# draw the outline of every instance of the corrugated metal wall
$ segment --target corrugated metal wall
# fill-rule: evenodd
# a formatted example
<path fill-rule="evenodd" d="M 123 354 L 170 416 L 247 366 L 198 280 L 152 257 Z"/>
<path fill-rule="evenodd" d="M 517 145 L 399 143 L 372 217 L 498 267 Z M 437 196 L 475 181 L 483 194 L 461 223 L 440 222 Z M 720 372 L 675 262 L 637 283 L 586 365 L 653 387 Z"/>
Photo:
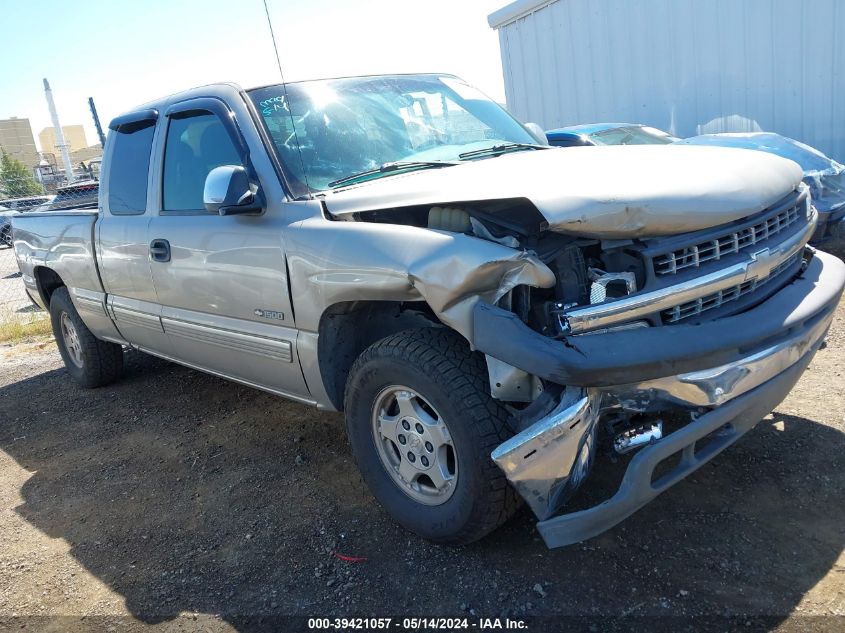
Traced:
<path fill-rule="evenodd" d="M 606 121 L 642 122 L 684 136 L 713 132 L 774 131 L 811 145 L 845 163 L 845 0 L 558 0 L 501 26 L 499 32 L 508 107 L 520 120 L 537 122 L 547 129 L 572 124 Z"/>

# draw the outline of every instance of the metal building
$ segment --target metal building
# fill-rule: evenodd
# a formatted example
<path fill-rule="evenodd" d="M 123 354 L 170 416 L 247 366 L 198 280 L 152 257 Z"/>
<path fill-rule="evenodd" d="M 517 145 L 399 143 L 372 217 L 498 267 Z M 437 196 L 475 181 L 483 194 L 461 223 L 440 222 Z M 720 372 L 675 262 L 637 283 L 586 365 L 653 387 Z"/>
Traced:
<path fill-rule="evenodd" d="M 490 26 L 498 30 L 508 107 L 520 120 L 537 122 L 546 129 L 574 124 L 607 121 L 646 123 L 682 137 L 715 132 L 773 131 L 810 144 L 843 163 L 845 157 L 845 0 L 516 0 L 488 17 Z"/>

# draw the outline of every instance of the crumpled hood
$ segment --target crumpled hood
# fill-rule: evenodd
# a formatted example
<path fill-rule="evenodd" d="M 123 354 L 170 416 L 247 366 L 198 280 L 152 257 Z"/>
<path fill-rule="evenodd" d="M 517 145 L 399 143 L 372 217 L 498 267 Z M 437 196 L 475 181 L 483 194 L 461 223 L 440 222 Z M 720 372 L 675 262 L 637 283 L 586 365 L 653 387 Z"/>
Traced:
<path fill-rule="evenodd" d="M 802 180 L 801 167 L 789 160 L 761 152 L 730 148 L 667 145 L 663 146 L 606 146 L 517 152 L 449 167 L 393 176 L 328 193 L 324 201 L 329 211 L 336 215 L 417 205 L 440 205 L 527 197 L 548 221 L 550 230 L 591 237 L 624 238 L 678 234 L 723 224 L 764 210 L 794 190 Z"/>

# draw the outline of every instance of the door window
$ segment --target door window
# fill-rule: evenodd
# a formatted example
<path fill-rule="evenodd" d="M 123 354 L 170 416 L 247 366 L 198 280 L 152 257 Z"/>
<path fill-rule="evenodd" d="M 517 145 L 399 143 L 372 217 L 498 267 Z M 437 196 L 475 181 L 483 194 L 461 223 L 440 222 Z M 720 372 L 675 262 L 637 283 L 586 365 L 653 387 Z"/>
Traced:
<path fill-rule="evenodd" d="M 163 211 L 204 211 L 203 194 L 206 177 L 211 170 L 222 165 L 242 165 L 238 152 L 221 120 L 216 115 L 208 113 L 182 118 L 172 118 L 169 123 L 165 147 L 163 177 Z"/>
<path fill-rule="evenodd" d="M 145 213 L 146 209 L 148 175 L 155 123 L 154 119 L 137 126 L 125 126 L 129 129 L 111 130 L 109 140 L 114 146 L 111 155 L 108 182 L 108 203 L 110 213 L 114 215 L 137 215 Z M 62 196 L 60 192 L 55 202 Z M 93 198 L 96 202 L 96 190 Z"/>

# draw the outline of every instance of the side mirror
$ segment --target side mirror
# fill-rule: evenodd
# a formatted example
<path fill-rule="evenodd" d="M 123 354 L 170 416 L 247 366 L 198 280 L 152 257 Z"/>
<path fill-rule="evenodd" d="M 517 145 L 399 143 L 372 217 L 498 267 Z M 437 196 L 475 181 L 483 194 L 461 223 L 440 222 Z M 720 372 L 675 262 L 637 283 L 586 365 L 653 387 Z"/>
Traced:
<path fill-rule="evenodd" d="M 523 124 L 524 126 L 538 142 L 545 145 L 549 144 L 546 134 L 542 127 L 536 123 L 531 122 Z"/>
<path fill-rule="evenodd" d="M 258 190 L 256 185 L 252 183 L 246 171 L 242 166 L 224 165 L 212 169 L 206 177 L 203 198 L 205 208 L 210 212 L 225 215 L 259 213 L 264 209 L 259 199 Z"/>

